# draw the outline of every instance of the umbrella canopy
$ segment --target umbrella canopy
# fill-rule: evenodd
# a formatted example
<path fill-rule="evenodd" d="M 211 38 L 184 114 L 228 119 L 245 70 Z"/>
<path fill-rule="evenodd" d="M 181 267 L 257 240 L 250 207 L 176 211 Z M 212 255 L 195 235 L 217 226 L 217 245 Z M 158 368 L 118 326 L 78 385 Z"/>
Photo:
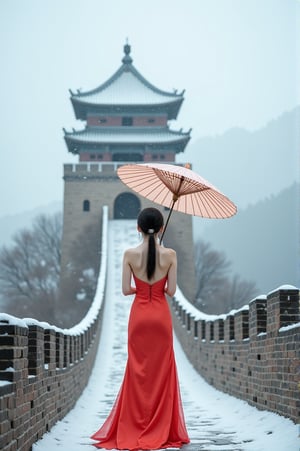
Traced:
<path fill-rule="evenodd" d="M 167 226 L 170 215 L 173 209 L 177 211 L 192 215 L 199 216 L 206 218 L 227 218 L 233 216 L 237 210 L 236 206 L 223 194 L 209 182 L 187 167 L 169 164 L 151 163 L 145 163 L 141 164 L 129 164 L 119 167 L 117 171 L 119 178 L 129 187 L 136 192 L 150 200 L 171 209 L 166 225 Z"/>

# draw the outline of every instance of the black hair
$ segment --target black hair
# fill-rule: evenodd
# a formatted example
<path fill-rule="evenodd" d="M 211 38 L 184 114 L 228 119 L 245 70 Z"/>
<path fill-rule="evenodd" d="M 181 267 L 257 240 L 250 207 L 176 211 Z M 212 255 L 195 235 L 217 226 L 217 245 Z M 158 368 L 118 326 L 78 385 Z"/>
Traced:
<path fill-rule="evenodd" d="M 155 272 L 156 260 L 156 250 L 155 246 L 154 235 L 159 232 L 164 223 L 163 215 L 158 209 L 154 208 L 146 208 L 140 212 L 137 222 L 139 226 L 144 234 L 149 235 L 149 239 L 147 261 L 147 277 L 149 281 Z"/>

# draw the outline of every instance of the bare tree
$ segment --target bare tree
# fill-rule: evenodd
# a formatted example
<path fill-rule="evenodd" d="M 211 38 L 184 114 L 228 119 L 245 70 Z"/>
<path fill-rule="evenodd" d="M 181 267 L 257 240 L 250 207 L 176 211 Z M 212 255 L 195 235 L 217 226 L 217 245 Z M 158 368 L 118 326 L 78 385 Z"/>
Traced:
<path fill-rule="evenodd" d="M 258 294 L 258 290 L 256 286 L 255 282 L 241 279 L 241 277 L 236 273 L 227 283 L 223 293 L 224 304 L 227 308 L 227 310 L 236 309 L 246 304 Z"/>
<path fill-rule="evenodd" d="M 51 262 L 51 266 L 57 277 L 61 276 L 60 275 L 61 249 L 62 227 L 62 217 L 60 213 L 56 213 L 56 214 L 50 217 L 45 215 L 41 215 L 37 217 L 35 222 L 33 231 L 34 235 L 38 237 L 39 245 L 40 252 L 48 256 L 48 261 Z"/>
<path fill-rule="evenodd" d="M 257 293 L 257 289 L 255 283 L 250 281 L 242 280 L 239 275 L 230 276 L 231 264 L 224 253 L 213 249 L 211 244 L 200 240 L 196 243 L 195 250 L 196 282 L 196 304 L 199 308 L 207 313 L 217 314 L 224 313 L 230 309 L 237 308 L 250 301 Z"/>
<path fill-rule="evenodd" d="M 62 221 L 60 213 L 53 216 L 42 215 L 36 218 L 31 229 L 24 229 L 20 231 L 14 236 L 12 247 L 5 246 L 0 249 L 0 288 L 4 299 L 9 310 L 14 314 L 29 313 L 34 310 L 36 314 L 42 311 L 49 315 L 54 309 L 54 302 L 57 295 L 60 273 L 60 245 L 62 230 Z"/>
<path fill-rule="evenodd" d="M 98 224 L 91 224 L 86 226 L 78 236 L 72 248 L 70 255 L 70 260 L 67 267 L 63 271 L 60 288 L 58 313 L 56 323 L 58 325 L 64 325 L 64 327 L 70 327 L 79 321 L 86 313 L 94 297 L 98 279 L 101 248 L 101 231 Z"/>
<path fill-rule="evenodd" d="M 197 282 L 196 299 L 204 299 L 211 296 L 216 287 L 225 280 L 230 267 L 230 262 L 226 258 L 225 254 L 212 249 L 211 244 L 200 240 L 196 243 L 195 250 L 196 278 Z"/>
<path fill-rule="evenodd" d="M 70 327 L 79 321 L 87 311 L 94 297 L 96 288 L 100 257 L 100 241 L 101 231 L 97 224 L 86 227 L 78 237 L 72 249 L 71 260 L 67 273 L 63 274 L 64 284 L 61 283 L 61 255 L 62 217 L 59 213 L 52 216 L 42 215 L 35 218 L 31 228 L 22 229 L 15 235 L 11 246 L 5 246 L 0 249 L 0 292 L 1 302 L 7 312 L 19 316 L 30 316 L 53 323 L 62 327 Z"/>

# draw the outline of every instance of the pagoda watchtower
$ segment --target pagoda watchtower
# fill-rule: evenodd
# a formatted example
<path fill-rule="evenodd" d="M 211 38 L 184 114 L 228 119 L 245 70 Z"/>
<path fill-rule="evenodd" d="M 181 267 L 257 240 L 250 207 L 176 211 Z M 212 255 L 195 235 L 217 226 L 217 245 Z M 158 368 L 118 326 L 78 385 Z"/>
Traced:
<path fill-rule="evenodd" d="M 69 151 L 74 154 L 79 154 L 79 161 L 100 162 L 147 162 L 151 161 L 174 162 L 176 153 L 182 152 L 190 138 L 190 131 L 186 132 L 169 130 L 168 121 L 176 119 L 183 100 L 183 92 L 179 94 L 162 91 L 148 82 L 133 66 L 130 54 L 130 47 L 127 43 L 124 47 L 125 54 L 122 60 L 123 64 L 114 75 L 103 84 L 92 91 L 71 93 L 71 100 L 76 118 L 87 122 L 85 129 L 80 131 L 65 132 L 65 140 Z"/>
<path fill-rule="evenodd" d="M 83 92 L 79 90 L 75 93 L 70 90 L 71 100 L 76 118 L 85 121 L 85 129 L 68 132 L 64 128 L 64 138 L 69 152 L 79 156 L 79 164 L 64 164 L 65 191 L 64 196 L 64 223 L 62 253 L 62 278 L 67 277 L 68 268 L 72 267 L 72 249 L 85 233 L 90 233 L 91 229 L 100 230 L 102 206 L 108 204 L 110 218 L 121 219 L 136 218 L 141 209 L 154 204 L 132 192 L 118 178 L 116 172 L 118 166 L 131 162 L 154 162 L 175 163 L 176 154 L 183 152 L 190 138 L 190 130 L 186 132 L 171 130 L 168 121 L 176 119 L 184 98 L 184 91 L 180 93 L 160 90 L 145 79 L 134 66 L 130 53 L 130 46 L 126 43 L 121 66 L 109 79 L 94 90 Z M 165 244 L 174 247 L 178 253 L 184 268 L 188 271 L 179 283 L 184 293 L 191 299 L 194 294 L 194 275 L 192 222 L 191 217 L 175 212 L 164 239 Z M 165 216 L 165 208 L 157 206 Z"/>

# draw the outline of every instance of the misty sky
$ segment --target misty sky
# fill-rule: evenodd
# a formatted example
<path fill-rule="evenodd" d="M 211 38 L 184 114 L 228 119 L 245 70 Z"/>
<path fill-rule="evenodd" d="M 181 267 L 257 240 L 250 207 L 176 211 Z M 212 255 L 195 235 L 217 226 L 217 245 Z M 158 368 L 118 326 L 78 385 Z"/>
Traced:
<path fill-rule="evenodd" d="M 177 121 L 171 128 L 192 129 L 192 141 L 202 136 L 219 134 L 232 127 L 239 126 L 251 130 L 261 128 L 269 121 L 299 104 L 300 73 L 298 60 L 300 27 L 299 18 L 300 1 L 296 0 L 149 0 L 0 0 L 0 38 L 1 60 L 0 82 L 1 102 L 1 147 L 0 154 L 1 176 L 1 216 L 17 213 L 57 201 L 61 201 L 63 196 L 63 162 L 76 162 L 77 158 L 68 153 L 63 138 L 62 127 L 81 129 L 85 124 L 75 120 L 67 89 L 92 89 L 103 83 L 119 68 L 123 54 L 123 46 L 127 37 L 132 48 L 133 65 L 152 83 L 163 90 L 186 89 L 185 100 Z"/>

